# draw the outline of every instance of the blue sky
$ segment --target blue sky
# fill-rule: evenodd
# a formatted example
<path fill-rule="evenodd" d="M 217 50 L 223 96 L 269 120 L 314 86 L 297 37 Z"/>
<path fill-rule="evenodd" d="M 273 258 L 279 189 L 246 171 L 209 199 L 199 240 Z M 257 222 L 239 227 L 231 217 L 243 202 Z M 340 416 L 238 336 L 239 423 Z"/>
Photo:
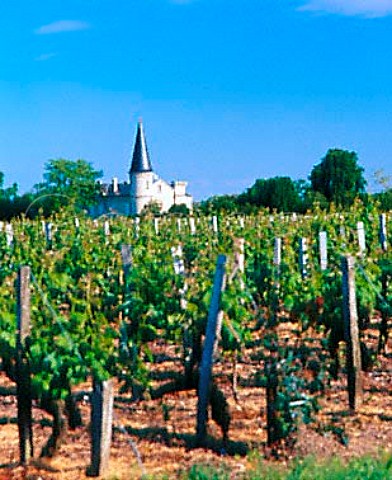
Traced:
<path fill-rule="evenodd" d="M 392 0 L 66 0 L 2 0 L 0 8 L 0 171 L 5 172 L 7 184 L 18 182 L 21 192 L 28 190 L 42 178 L 45 162 L 54 158 L 85 159 L 104 172 L 105 180 L 115 176 L 126 179 L 137 120 L 143 118 L 153 166 L 165 180 L 186 179 L 197 200 L 215 194 L 240 193 L 260 178 L 286 174 L 294 179 L 306 177 L 330 147 L 356 150 L 372 189 L 372 176 L 377 168 L 392 174 Z"/>

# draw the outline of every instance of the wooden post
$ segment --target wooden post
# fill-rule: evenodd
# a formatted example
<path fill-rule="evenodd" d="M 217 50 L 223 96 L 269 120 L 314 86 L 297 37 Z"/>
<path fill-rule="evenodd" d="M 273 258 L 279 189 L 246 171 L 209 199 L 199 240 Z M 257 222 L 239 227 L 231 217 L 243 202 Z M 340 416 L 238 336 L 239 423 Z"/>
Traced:
<path fill-rule="evenodd" d="M 267 442 L 268 446 L 272 446 L 280 437 L 279 433 L 278 414 L 276 407 L 278 388 L 277 356 L 275 352 L 271 352 L 268 358 L 265 359 L 264 371 L 266 378 L 266 393 L 267 415 Z"/>
<path fill-rule="evenodd" d="M 121 253 L 122 263 L 125 280 L 125 284 L 127 285 L 127 278 L 130 272 L 132 265 L 132 261 L 131 246 L 128 244 L 122 244 L 121 247 Z"/>
<path fill-rule="evenodd" d="M 93 391 L 91 399 L 92 406 L 91 413 L 91 464 L 86 473 L 89 476 L 96 477 L 104 475 L 108 468 L 112 433 L 113 405 L 114 394 L 113 385 L 113 379 L 102 382 L 94 381 L 93 387 Z"/>
<path fill-rule="evenodd" d="M 17 285 L 17 403 L 18 419 L 20 464 L 26 464 L 33 455 L 32 409 L 30 369 L 25 349 L 26 340 L 30 333 L 30 267 L 24 266 L 19 269 Z"/>
<path fill-rule="evenodd" d="M 387 250 L 387 231 L 386 214 L 384 213 L 379 215 L 379 235 L 381 247 L 384 252 L 388 251 Z"/>
<path fill-rule="evenodd" d="M 384 304 L 381 310 L 381 321 L 379 337 L 378 350 L 379 353 L 385 349 L 388 341 L 388 325 L 389 315 L 388 308 L 386 308 L 386 304 Z M 386 214 L 384 213 L 379 215 L 379 234 L 380 244 L 382 249 L 384 253 L 388 251 L 387 235 L 387 231 Z M 381 277 L 381 295 L 383 299 L 387 299 L 388 294 L 388 290 L 389 276 L 384 270 Z M 386 303 L 386 300 L 383 301 Z"/>
<path fill-rule="evenodd" d="M 215 339 L 217 338 L 217 325 L 220 308 L 220 303 L 221 293 L 224 288 L 225 280 L 225 275 L 226 255 L 219 255 L 217 262 L 211 301 L 209 310 L 201 364 L 200 369 L 198 392 L 197 425 L 196 431 L 197 435 L 197 443 L 202 444 L 205 439 L 207 431 L 208 409 L 209 395 Z"/>
<path fill-rule="evenodd" d="M 354 411 L 362 404 L 363 394 L 361 364 L 361 358 L 357 311 L 355 285 L 355 268 L 354 270 L 355 261 L 352 256 L 348 255 L 342 258 L 342 264 L 343 282 L 342 286 L 343 300 L 343 316 L 347 358 L 346 363 L 348 382 L 348 392 L 350 409 Z"/>

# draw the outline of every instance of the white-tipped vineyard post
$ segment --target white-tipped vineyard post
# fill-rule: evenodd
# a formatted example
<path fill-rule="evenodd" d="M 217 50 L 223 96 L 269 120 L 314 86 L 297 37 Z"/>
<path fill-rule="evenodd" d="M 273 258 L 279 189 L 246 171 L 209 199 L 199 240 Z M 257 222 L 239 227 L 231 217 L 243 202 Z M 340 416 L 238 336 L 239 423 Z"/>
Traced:
<path fill-rule="evenodd" d="M 339 230 L 339 234 L 342 240 L 342 248 L 346 248 L 346 241 L 345 243 L 346 235 L 346 230 L 344 225 L 340 225 Z"/>
<path fill-rule="evenodd" d="M 31 390 L 31 381 L 29 363 L 27 358 L 25 349 L 26 341 L 30 334 L 30 267 L 24 266 L 19 269 L 17 284 L 17 402 L 19 441 L 20 462 L 25 465 L 33 455 L 32 407 Z"/>
<path fill-rule="evenodd" d="M 363 394 L 361 364 L 361 356 L 359 335 L 358 320 L 355 285 L 355 258 L 347 254 L 347 256 L 342 257 L 342 266 L 343 282 L 342 286 L 343 300 L 343 310 L 344 332 L 346 344 L 346 352 L 347 358 L 346 363 L 348 382 L 348 392 L 350 409 L 354 411 L 362 404 Z"/>
<path fill-rule="evenodd" d="M 218 234 L 218 221 L 217 216 L 214 215 L 212 218 L 212 226 L 214 234 Z"/>
<path fill-rule="evenodd" d="M 379 232 L 380 244 L 383 251 L 386 252 L 388 247 L 387 246 L 387 229 L 386 214 L 384 213 L 379 215 Z"/>
<path fill-rule="evenodd" d="M 13 229 L 12 224 L 7 224 L 5 228 L 6 236 L 6 242 L 8 247 L 10 247 L 12 245 L 14 238 L 14 233 Z"/>
<path fill-rule="evenodd" d="M 322 230 L 319 234 L 319 244 L 320 262 L 320 266 L 321 270 L 326 270 L 328 266 L 328 262 L 327 243 L 327 232 Z"/>
<path fill-rule="evenodd" d="M 46 224 L 45 222 L 45 233 L 47 245 L 50 250 L 52 248 L 53 234 L 53 225 L 51 222 L 47 222 Z"/>
<path fill-rule="evenodd" d="M 155 234 L 158 235 L 159 233 L 159 218 L 155 217 L 154 220 L 154 226 Z"/>
<path fill-rule="evenodd" d="M 194 235 L 196 232 L 195 219 L 194 217 L 190 217 L 189 220 L 189 225 L 191 234 Z"/>
<path fill-rule="evenodd" d="M 96 477 L 104 475 L 107 471 L 109 462 L 112 432 L 113 410 L 114 391 L 113 386 L 113 379 L 101 382 L 94 381 L 93 392 L 91 398 L 91 464 L 87 471 L 88 476 Z"/>
<path fill-rule="evenodd" d="M 235 238 L 234 241 L 234 265 L 235 271 L 238 271 L 243 276 L 245 272 L 245 242 L 244 238 Z M 245 290 L 245 284 L 242 276 L 240 278 L 240 284 L 241 290 Z"/>
<path fill-rule="evenodd" d="M 300 238 L 299 241 L 299 262 L 300 272 L 303 280 L 304 279 L 308 276 L 308 248 L 307 239 L 305 238 Z"/>
<path fill-rule="evenodd" d="M 105 220 L 104 225 L 104 234 L 106 237 L 110 236 L 110 228 L 109 221 Z"/>
<path fill-rule="evenodd" d="M 207 432 L 209 394 L 212 370 L 213 354 L 215 341 L 218 335 L 217 329 L 217 325 L 220 308 L 220 304 L 221 294 L 225 286 L 225 277 L 226 255 L 219 255 L 217 262 L 212 293 L 211 303 L 209 309 L 206 332 L 200 369 L 198 392 L 197 423 L 196 431 L 198 445 L 204 442 Z"/>
<path fill-rule="evenodd" d="M 173 260 L 173 264 L 174 272 L 177 275 L 185 275 L 185 265 L 184 265 L 182 248 L 181 244 L 176 247 L 171 247 L 171 252 Z"/>
<path fill-rule="evenodd" d="M 137 238 L 139 237 L 140 225 L 140 217 L 135 217 L 134 222 L 134 230 L 135 238 Z"/>
<path fill-rule="evenodd" d="M 78 217 L 75 217 L 74 220 L 74 222 L 76 230 L 79 230 L 80 226 L 80 221 Z"/>
<path fill-rule="evenodd" d="M 359 250 L 361 255 L 364 255 L 366 250 L 366 243 L 365 234 L 364 223 L 361 221 L 360 220 L 357 224 L 357 230 L 358 240 Z"/>
<path fill-rule="evenodd" d="M 280 274 L 281 260 L 282 242 L 281 238 L 276 237 L 274 241 L 274 254 L 273 263 L 275 267 L 275 278 L 279 278 Z"/>

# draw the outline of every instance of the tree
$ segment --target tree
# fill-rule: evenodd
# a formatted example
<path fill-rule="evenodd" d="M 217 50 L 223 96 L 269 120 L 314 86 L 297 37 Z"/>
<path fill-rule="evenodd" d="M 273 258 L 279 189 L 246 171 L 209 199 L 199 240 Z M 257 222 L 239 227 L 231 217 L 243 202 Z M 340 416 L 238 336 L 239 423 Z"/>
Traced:
<path fill-rule="evenodd" d="M 185 216 L 189 214 L 190 212 L 189 208 L 183 203 L 181 204 L 176 204 L 172 205 L 168 211 L 168 213 L 177 215 L 181 216 Z"/>
<path fill-rule="evenodd" d="M 86 208 L 94 204 L 97 198 L 99 191 L 99 186 L 96 181 L 102 176 L 102 172 L 94 169 L 90 163 L 80 159 L 75 161 L 64 159 L 56 159 L 48 162 L 45 166 L 44 181 L 36 185 L 37 197 L 41 199 L 45 214 L 55 211 L 64 206 L 69 205 L 75 208 Z"/>
<path fill-rule="evenodd" d="M 0 220 L 8 220 L 12 218 L 12 217 L 21 213 L 15 204 L 19 198 L 17 194 L 18 190 L 17 184 L 15 183 L 10 187 L 4 188 L 4 173 L 0 171 Z"/>
<path fill-rule="evenodd" d="M 237 195 L 215 195 L 201 202 L 196 208 L 198 210 L 203 214 L 210 214 L 222 212 L 227 213 L 237 212 L 238 208 L 238 199 Z"/>
<path fill-rule="evenodd" d="M 0 171 L 0 199 L 3 200 L 11 200 L 15 198 L 17 194 L 18 190 L 18 186 L 15 182 L 11 187 L 5 188 L 4 187 L 4 173 Z"/>
<path fill-rule="evenodd" d="M 350 206 L 354 201 L 358 197 L 365 193 L 366 182 L 363 175 L 364 169 L 358 165 L 358 157 L 356 153 L 345 150 L 335 149 L 330 149 L 318 165 L 313 166 L 310 176 L 311 188 L 314 192 L 318 192 L 323 195 L 328 202 L 333 202 L 337 205 L 343 207 Z"/>
<path fill-rule="evenodd" d="M 267 179 L 258 179 L 253 186 L 248 189 L 245 193 L 240 196 L 240 201 L 244 203 L 249 203 L 260 207 L 264 207 L 273 210 L 291 212 L 301 210 L 301 204 L 302 204 L 298 186 L 290 177 L 275 177 Z"/>
<path fill-rule="evenodd" d="M 392 211 L 392 175 L 386 174 L 383 169 L 379 169 L 374 172 L 374 178 L 377 183 L 381 186 L 382 190 L 379 192 L 373 194 L 373 198 L 378 202 L 381 210 L 384 211 Z"/>

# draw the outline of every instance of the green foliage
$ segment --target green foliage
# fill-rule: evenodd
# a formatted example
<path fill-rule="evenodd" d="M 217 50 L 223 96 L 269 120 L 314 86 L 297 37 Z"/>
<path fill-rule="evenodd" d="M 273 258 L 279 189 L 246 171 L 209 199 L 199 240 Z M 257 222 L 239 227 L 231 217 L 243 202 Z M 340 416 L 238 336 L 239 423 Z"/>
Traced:
<path fill-rule="evenodd" d="M 102 176 L 102 172 L 94 170 L 91 164 L 81 159 L 74 161 L 60 158 L 49 161 L 45 166 L 44 180 L 35 186 L 36 190 L 36 198 L 40 200 L 40 206 L 42 206 L 46 215 L 59 211 L 60 207 L 70 206 L 75 209 L 81 209 L 89 207 L 96 201 L 96 197 L 99 191 L 99 186 L 96 181 Z"/>
<path fill-rule="evenodd" d="M 17 191 L 18 189 L 17 184 L 14 183 L 11 187 L 5 188 L 4 187 L 4 175 L 1 171 L 0 174 L 0 200 L 11 200 L 17 195 Z"/>
<path fill-rule="evenodd" d="M 249 459 L 249 463 L 253 464 L 254 466 L 241 474 L 240 479 L 245 480 L 351 480 L 386 480 L 390 478 L 392 471 L 392 458 L 386 454 L 380 458 L 365 457 L 351 460 L 347 463 L 339 458 L 333 458 L 319 462 L 315 459 L 311 457 L 297 459 L 290 463 L 288 467 L 283 467 L 279 465 L 272 465 L 265 463 L 261 457 L 257 454 L 252 454 Z M 185 480 L 228 480 L 233 477 L 229 467 L 223 464 L 218 467 L 207 465 L 195 465 L 185 474 L 181 478 Z"/>
<path fill-rule="evenodd" d="M 156 201 L 151 201 L 151 202 L 145 205 L 140 214 L 141 217 L 146 217 L 159 216 L 161 213 L 161 209 L 162 211 L 161 205 Z"/>
<path fill-rule="evenodd" d="M 247 203 L 272 210 L 287 212 L 293 212 L 301 210 L 301 200 L 297 185 L 288 177 L 275 177 L 273 178 L 256 180 L 255 184 L 251 187 L 245 193 L 240 196 L 240 202 Z"/>
<path fill-rule="evenodd" d="M 95 221 L 80 214 L 78 221 L 65 210 L 50 218 L 53 228 L 52 241 L 47 243 L 42 227 L 43 218 L 13 220 L 14 241 L 9 244 L 4 228 L 0 232 L 0 254 L 2 261 L 0 276 L 0 350 L 3 360 L 15 361 L 16 303 L 14 285 L 19 265 L 30 265 L 34 276 L 32 291 L 32 331 L 29 341 L 29 356 L 34 376 L 34 388 L 42 393 L 49 391 L 57 398 L 64 398 L 70 385 L 84 381 L 90 375 L 102 380 L 115 374 L 139 399 L 151 386 L 152 341 L 174 344 L 186 367 L 190 354 L 200 361 L 217 255 L 226 252 L 228 281 L 221 303 L 223 318 L 220 351 L 227 358 L 240 358 L 244 346 L 254 346 L 253 355 L 263 364 L 270 355 L 275 357 L 277 365 L 277 386 L 276 409 L 280 415 L 280 438 L 295 434 L 299 422 L 310 422 L 317 407 L 317 396 L 322 394 L 328 379 L 328 342 L 313 350 L 307 339 L 313 331 L 326 332 L 341 322 L 341 254 L 358 252 L 356 227 L 359 219 L 365 222 L 368 253 L 357 261 L 357 297 L 362 319 L 375 308 L 383 274 L 389 274 L 390 254 L 381 252 L 378 243 L 378 215 L 374 206 L 355 202 L 346 214 L 316 210 L 313 216 L 270 215 L 262 212 L 239 219 L 234 216 L 218 215 L 219 233 L 212 232 L 211 218 L 199 215 L 193 235 L 184 220 L 179 231 L 177 219 L 172 216 L 161 216 L 159 234 L 155 233 L 153 218 L 146 217 L 137 222 L 133 219 L 119 218 L 110 219 L 110 235 L 105 234 L 102 220 Z M 309 260 L 307 276 L 302 278 L 298 263 L 298 238 L 307 237 Z M 328 233 L 328 269 L 322 272 L 319 264 L 318 233 L 321 229 Z M 244 238 L 245 271 L 232 275 L 238 238 Z M 291 323 L 296 324 L 295 342 L 286 342 L 275 330 Z M 175 273 L 171 248 L 182 246 L 184 273 Z M 130 245 L 133 262 L 125 274 L 121 259 L 122 244 Z M 274 264 L 274 239 L 282 238 L 282 256 L 280 265 Z M 263 375 L 255 380 L 262 387 L 266 387 L 268 379 Z M 339 230 L 345 225 L 345 237 Z"/>
<path fill-rule="evenodd" d="M 356 153 L 344 150 L 336 149 L 330 149 L 318 165 L 314 166 L 310 175 L 311 187 L 313 191 L 323 195 L 328 202 L 332 202 L 339 206 L 344 207 L 352 205 L 355 199 L 359 196 L 364 193 L 366 182 L 363 176 L 364 169 L 358 165 L 358 157 Z"/>
<path fill-rule="evenodd" d="M 373 194 L 373 199 L 380 204 L 379 205 L 380 210 L 385 212 L 392 211 L 392 188 L 390 188 L 386 190 L 378 193 Z"/>
<path fill-rule="evenodd" d="M 185 216 L 189 214 L 190 212 L 188 207 L 184 204 L 175 204 L 171 206 L 168 212 L 169 213 L 177 215 Z"/>
<path fill-rule="evenodd" d="M 216 195 L 202 202 L 195 208 L 203 214 L 222 213 L 231 213 L 235 212 L 239 210 L 239 204 L 237 195 Z"/>

